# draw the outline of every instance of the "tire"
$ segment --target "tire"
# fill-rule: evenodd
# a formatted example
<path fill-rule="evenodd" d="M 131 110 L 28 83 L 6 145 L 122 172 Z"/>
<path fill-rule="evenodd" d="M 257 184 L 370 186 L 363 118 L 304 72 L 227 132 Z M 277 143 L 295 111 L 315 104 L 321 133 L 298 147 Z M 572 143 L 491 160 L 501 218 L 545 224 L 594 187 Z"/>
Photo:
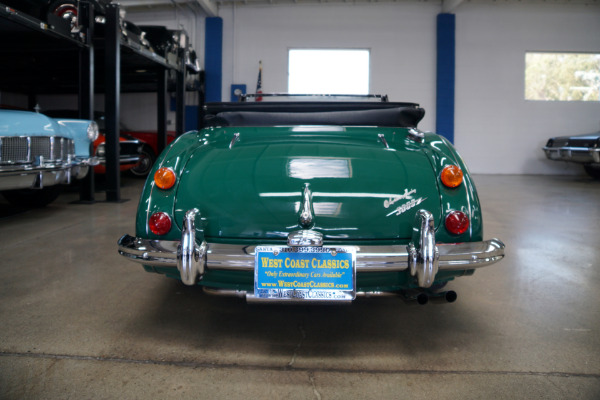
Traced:
<path fill-rule="evenodd" d="M 600 166 L 590 165 L 584 165 L 584 168 L 587 174 L 591 177 L 597 180 L 600 180 Z"/>
<path fill-rule="evenodd" d="M 59 196 L 62 191 L 62 187 L 59 185 L 52 186 L 41 189 L 21 189 L 17 190 L 3 191 L 2 194 L 8 202 L 15 206 L 29 208 L 39 208 L 44 207 L 54 201 Z"/>
<path fill-rule="evenodd" d="M 151 148 L 144 146 L 141 153 L 139 162 L 135 166 L 129 170 L 131 175 L 135 177 L 142 178 L 146 178 L 151 170 L 156 159 L 155 155 Z"/>

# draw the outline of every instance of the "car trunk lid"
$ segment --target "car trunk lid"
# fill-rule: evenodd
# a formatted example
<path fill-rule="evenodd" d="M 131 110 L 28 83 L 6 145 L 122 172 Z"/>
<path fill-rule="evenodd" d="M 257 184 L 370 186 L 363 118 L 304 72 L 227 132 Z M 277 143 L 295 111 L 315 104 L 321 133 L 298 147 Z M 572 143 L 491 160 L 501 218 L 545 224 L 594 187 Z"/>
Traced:
<path fill-rule="evenodd" d="M 312 127 L 230 128 L 212 130 L 206 144 L 197 150 L 189 160 L 180 179 L 175 209 L 181 212 L 194 208 L 201 210 L 206 238 L 251 239 L 281 239 L 287 237 L 288 233 L 302 228 L 299 220 L 304 188 L 308 183 L 314 215 L 312 228 L 321 232 L 326 240 L 344 240 L 405 239 L 411 237 L 414 214 L 419 209 L 426 208 L 439 220 L 440 206 L 436 176 L 427 157 L 418 144 L 408 139 L 406 129 L 362 127 Z"/>

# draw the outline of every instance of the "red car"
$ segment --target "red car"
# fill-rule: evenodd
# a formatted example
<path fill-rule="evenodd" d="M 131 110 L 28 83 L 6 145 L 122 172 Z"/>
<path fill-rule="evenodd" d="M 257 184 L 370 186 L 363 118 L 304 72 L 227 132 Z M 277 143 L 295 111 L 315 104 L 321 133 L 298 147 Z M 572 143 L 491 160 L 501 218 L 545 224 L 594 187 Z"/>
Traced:
<path fill-rule="evenodd" d="M 122 124 L 120 124 L 120 171 L 128 171 L 136 177 L 146 177 L 150 171 L 158 154 L 158 139 L 156 131 L 132 131 Z M 100 164 L 96 166 L 94 172 L 104 174 L 106 170 L 105 165 L 105 151 L 104 147 L 105 137 L 103 133 L 105 126 L 104 112 L 95 112 L 94 118 L 98 125 L 100 130 L 100 134 L 98 138 L 94 143 L 94 155 L 98 157 Z M 52 110 L 45 111 L 45 115 L 69 118 L 77 116 L 77 111 L 73 110 Z M 170 130 L 167 134 L 167 145 L 175 139 L 175 132 Z"/>
<path fill-rule="evenodd" d="M 142 147 L 139 161 L 130 171 L 133 175 L 141 177 L 146 177 L 150 171 L 158 155 L 158 136 L 156 131 L 130 131 L 121 126 L 121 136 L 129 136 L 140 140 L 143 145 Z M 176 136 L 174 131 L 167 131 L 167 145 L 174 140 Z"/>
<path fill-rule="evenodd" d="M 132 137 L 125 137 L 120 134 L 119 141 L 120 163 L 120 171 L 131 171 L 134 175 L 138 176 L 138 174 L 132 171 L 141 163 L 141 154 L 144 144 L 139 140 Z M 93 144 L 93 153 L 98 159 L 100 163 L 93 168 L 96 174 L 104 174 L 106 171 L 105 136 L 102 132 Z"/>

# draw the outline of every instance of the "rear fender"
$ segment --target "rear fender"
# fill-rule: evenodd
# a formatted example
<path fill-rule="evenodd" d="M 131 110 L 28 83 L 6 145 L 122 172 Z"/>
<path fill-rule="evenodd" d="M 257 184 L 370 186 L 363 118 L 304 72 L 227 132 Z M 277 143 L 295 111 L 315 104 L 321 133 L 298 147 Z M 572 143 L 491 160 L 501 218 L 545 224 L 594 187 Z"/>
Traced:
<path fill-rule="evenodd" d="M 207 143 L 207 139 L 202 137 L 196 130 L 183 135 L 171 142 L 158 158 L 149 174 L 141 195 L 136 218 L 136 232 L 137 236 L 151 239 L 174 240 L 179 240 L 181 237 L 181 232 L 174 220 L 174 206 L 179 180 L 191 155 L 200 147 Z M 152 214 L 158 212 L 165 212 L 172 218 L 172 229 L 165 235 L 156 235 L 149 230 L 148 225 L 148 220 Z M 176 178 L 176 183 L 172 188 L 164 190 L 157 187 L 154 181 L 154 174 L 160 168 L 170 168 L 174 171 Z"/>
<path fill-rule="evenodd" d="M 448 140 L 441 136 L 429 133 L 425 134 L 425 150 L 434 169 L 438 178 L 437 182 L 439 191 L 442 208 L 442 219 L 436 228 L 436 241 L 444 243 L 470 241 L 479 241 L 483 240 L 483 230 L 480 204 L 476 190 L 467 168 L 464 162 L 454 147 Z M 470 223 L 469 229 L 463 235 L 454 235 L 447 231 L 444 225 L 445 216 L 452 210 L 458 210 L 464 212 L 469 217 Z M 457 165 L 463 170 L 463 184 L 456 188 L 449 188 L 443 185 L 439 177 L 444 167 L 450 165 Z"/>

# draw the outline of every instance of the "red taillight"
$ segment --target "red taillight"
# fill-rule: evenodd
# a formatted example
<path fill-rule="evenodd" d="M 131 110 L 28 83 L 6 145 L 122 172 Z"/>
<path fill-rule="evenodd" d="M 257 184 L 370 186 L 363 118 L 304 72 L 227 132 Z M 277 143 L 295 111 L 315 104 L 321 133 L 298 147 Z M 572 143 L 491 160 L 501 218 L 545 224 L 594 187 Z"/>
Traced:
<path fill-rule="evenodd" d="M 469 227 L 470 223 L 468 216 L 464 213 L 460 211 L 452 211 L 446 216 L 445 223 L 446 229 L 450 232 L 454 234 L 459 235 L 465 233 Z"/>
<path fill-rule="evenodd" d="M 459 166 L 453 165 L 449 165 L 444 167 L 441 173 L 440 179 L 445 186 L 451 188 L 455 188 L 459 186 L 462 182 L 463 178 L 463 173 Z"/>
<path fill-rule="evenodd" d="M 171 228 L 171 219 L 168 214 L 163 212 L 159 212 L 154 214 L 150 217 L 148 225 L 150 229 L 154 234 L 159 235 L 163 235 L 169 232 Z"/>

